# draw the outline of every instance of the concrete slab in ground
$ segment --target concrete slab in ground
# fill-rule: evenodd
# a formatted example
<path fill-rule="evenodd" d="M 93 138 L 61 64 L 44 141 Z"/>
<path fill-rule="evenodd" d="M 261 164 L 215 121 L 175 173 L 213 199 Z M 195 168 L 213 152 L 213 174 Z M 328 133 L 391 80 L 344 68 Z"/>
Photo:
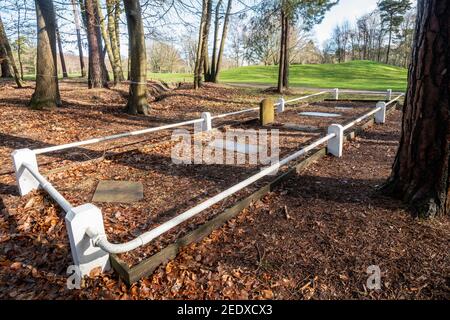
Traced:
<path fill-rule="evenodd" d="M 143 186 L 141 182 L 125 181 L 116 181 L 106 180 L 98 182 L 97 188 L 93 196 L 92 201 L 95 202 L 112 202 L 129 203 L 138 201 L 143 199 Z"/>
<path fill-rule="evenodd" d="M 340 114 L 335 113 L 317 112 L 300 112 L 299 115 L 306 116 L 326 117 L 339 117 L 342 115 Z"/>

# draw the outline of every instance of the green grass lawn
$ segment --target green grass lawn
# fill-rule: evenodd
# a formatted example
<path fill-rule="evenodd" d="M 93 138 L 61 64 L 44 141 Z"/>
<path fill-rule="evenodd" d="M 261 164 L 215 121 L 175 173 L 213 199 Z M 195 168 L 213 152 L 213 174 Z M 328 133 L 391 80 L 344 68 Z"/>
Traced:
<path fill-rule="evenodd" d="M 340 64 L 302 65 L 292 65 L 290 68 L 290 85 L 294 87 L 327 88 L 333 88 L 365 90 L 381 90 L 392 89 L 395 91 L 405 91 L 407 82 L 407 69 L 392 66 L 371 61 L 353 61 Z M 222 71 L 219 78 L 220 82 L 225 83 L 237 83 L 260 84 L 271 86 L 275 86 L 277 82 L 278 66 L 247 66 Z M 170 82 L 181 82 L 193 80 L 193 75 L 188 73 L 148 73 L 148 79 L 155 79 Z M 26 76 L 26 80 L 31 80 L 35 76 Z"/>
<path fill-rule="evenodd" d="M 381 90 L 392 89 L 395 91 L 405 91 L 407 80 L 407 70 L 403 68 L 387 65 L 370 61 L 354 61 L 340 64 L 304 65 L 292 65 L 290 68 L 290 86 L 318 88 L 335 88 L 365 90 Z M 222 71 L 219 78 L 221 83 L 239 83 L 262 84 L 275 86 L 277 82 L 278 66 L 246 66 Z M 192 81 L 192 74 L 162 74 L 150 73 L 149 78 L 165 81 Z"/>
<path fill-rule="evenodd" d="M 290 84 L 293 86 L 327 88 L 360 89 L 375 90 L 385 90 L 389 88 L 398 91 L 406 91 L 407 71 L 406 69 L 378 63 L 370 61 L 353 61 L 340 64 L 304 65 L 294 65 L 290 67 Z M 275 66 L 250 66 L 226 70 L 221 73 L 220 78 L 220 82 L 252 83 L 276 85 L 278 68 Z"/>

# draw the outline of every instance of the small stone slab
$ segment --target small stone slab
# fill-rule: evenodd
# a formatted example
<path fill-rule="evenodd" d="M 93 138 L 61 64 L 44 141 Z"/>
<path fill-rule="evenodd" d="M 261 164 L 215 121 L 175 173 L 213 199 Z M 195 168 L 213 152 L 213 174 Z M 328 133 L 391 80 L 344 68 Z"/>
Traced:
<path fill-rule="evenodd" d="M 293 123 L 287 123 L 283 125 L 284 128 L 292 130 L 302 131 L 311 132 L 319 130 L 319 128 L 315 126 L 301 125 Z"/>
<path fill-rule="evenodd" d="M 98 183 L 97 187 L 92 199 L 93 202 L 125 203 L 136 202 L 143 199 L 143 186 L 141 182 L 123 181 L 105 180 Z"/>
<path fill-rule="evenodd" d="M 328 117 L 339 117 L 342 115 L 340 114 L 335 113 L 317 112 L 302 112 L 298 114 L 304 116 Z"/>

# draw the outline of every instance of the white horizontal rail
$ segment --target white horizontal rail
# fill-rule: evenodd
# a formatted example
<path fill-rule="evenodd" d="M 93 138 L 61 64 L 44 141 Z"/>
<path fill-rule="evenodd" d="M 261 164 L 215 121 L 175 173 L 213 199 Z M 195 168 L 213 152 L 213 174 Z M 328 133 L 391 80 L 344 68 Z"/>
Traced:
<path fill-rule="evenodd" d="M 251 108 L 243 110 L 228 113 L 217 115 L 210 118 L 212 119 L 217 119 L 226 117 L 234 115 L 236 115 L 253 111 L 259 110 L 259 107 L 254 107 L 256 108 Z"/>
<path fill-rule="evenodd" d="M 402 93 L 402 94 L 399 95 L 399 96 L 392 100 L 386 103 L 386 107 L 387 106 L 397 101 L 402 97 L 406 95 Z"/>
<path fill-rule="evenodd" d="M 46 191 L 61 207 L 65 212 L 69 212 L 73 207 L 52 185 L 49 181 L 48 181 L 37 171 L 33 167 L 33 166 L 25 162 L 21 164 L 25 169 L 29 171 L 32 175 L 39 183 L 40 187 Z"/>
<path fill-rule="evenodd" d="M 296 159 L 322 144 L 335 137 L 335 134 L 328 134 L 302 149 L 274 164 L 262 170 L 254 175 L 207 200 L 190 209 L 168 221 L 128 242 L 120 244 L 113 244 L 108 241 L 106 235 L 95 234 L 92 230 L 87 230 L 88 236 L 92 238 L 95 246 L 97 246 L 109 253 L 114 253 L 116 254 L 130 251 L 148 243 L 157 237 L 208 208 L 250 185 L 260 179 L 270 174 L 289 162 Z"/>
<path fill-rule="evenodd" d="M 325 94 L 328 93 L 330 93 L 330 91 L 323 91 L 318 93 L 317 93 L 301 97 L 292 99 L 291 100 L 287 100 L 286 99 L 285 104 L 294 102 L 306 99 L 312 97 Z"/>
<path fill-rule="evenodd" d="M 170 124 L 162 126 L 145 129 L 134 131 L 122 133 L 104 137 L 91 139 L 82 141 L 76 142 L 55 146 L 37 149 L 33 150 L 36 155 L 39 154 L 47 153 L 61 150 L 76 147 L 97 143 L 112 140 L 118 139 L 131 136 L 135 136 L 148 133 L 160 131 L 172 128 L 179 127 L 191 124 L 200 123 L 204 121 L 201 117 L 200 119 L 196 119 L 178 123 Z"/>
<path fill-rule="evenodd" d="M 378 107 L 374 109 L 360 117 L 349 123 L 342 127 L 346 130 L 350 128 L 360 122 L 374 114 L 378 112 L 381 108 L 382 107 Z"/>

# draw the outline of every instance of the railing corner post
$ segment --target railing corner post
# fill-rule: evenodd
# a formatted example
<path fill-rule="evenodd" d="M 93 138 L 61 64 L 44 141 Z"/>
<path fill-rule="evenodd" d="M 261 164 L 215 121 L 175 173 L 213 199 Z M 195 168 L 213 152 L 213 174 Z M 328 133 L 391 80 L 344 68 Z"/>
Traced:
<path fill-rule="evenodd" d="M 279 97 L 277 108 L 277 113 L 281 113 L 285 111 L 285 99 L 281 97 L 280 99 Z"/>
<path fill-rule="evenodd" d="M 32 150 L 28 149 L 16 149 L 11 154 L 14 166 L 16 179 L 20 195 L 23 196 L 34 190 L 39 188 L 39 181 L 21 164 L 27 163 L 38 171 L 38 166 L 36 156 Z"/>
<path fill-rule="evenodd" d="M 334 91 L 335 100 L 339 100 L 339 88 L 335 88 Z"/>
<path fill-rule="evenodd" d="M 381 109 L 375 113 L 375 122 L 378 124 L 383 124 L 385 123 L 386 113 L 386 103 L 382 101 L 381 101 L 377 103 L 376 107 Z"/>
<path fill-rule="evenodd" d="M 201 116 L 204 121 L 202 122 L 201 123 L 201 131 L 204 132 L 212 130 L 212 117 L 210 112 L 203 112 L 201 115 Z"/>
<path fill-rule="evenodd" d="M 93 232 L 100 235 L 104 235 L 105 232 L 101 210 L 93 204 L 87 203 L 73 208 L 66 214 L 65 219 L 66 227 L 70 243 L 71 251 L 74 263 L 79 269 L 81 276 L 88 275 L 94 269 L 100 267 L 102 272 L 110 269 L 109 254 L 98 247 L 95 247 L 93 241 L 86 233 L 88 228 Z"/>
<path fill-rule="evenodd" d="M 334 134 L 336 135 L 332 139 L 328 140 L 327 149 L 327 153 L 334 155 L 332 156 L 340 157 L 342 156 L 343 144 L 344 131 L 344 127 L 342 125 L 338 124 L 333 124 L 328 127 L 328 134 Z"/>

